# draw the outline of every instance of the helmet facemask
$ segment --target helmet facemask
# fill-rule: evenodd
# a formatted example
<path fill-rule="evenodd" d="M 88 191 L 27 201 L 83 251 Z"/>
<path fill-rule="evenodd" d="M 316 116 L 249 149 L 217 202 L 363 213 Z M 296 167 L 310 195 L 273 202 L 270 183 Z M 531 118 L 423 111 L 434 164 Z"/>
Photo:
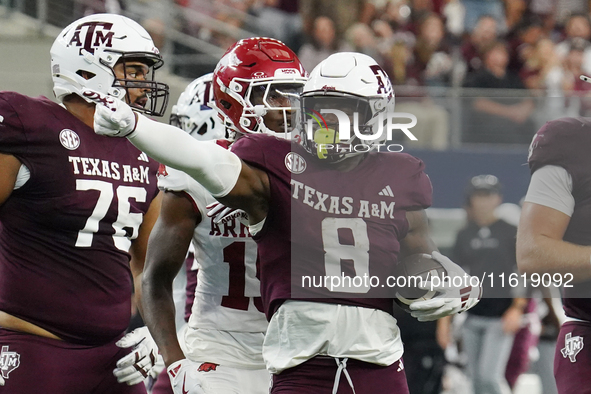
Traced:
<path fill-rule="evenodd" d="M 259 81 L 250 82 L 243 98 L 241 97 L 237 98 L 242 105 L 243 109 L 240 119 L 240 124 L 243 129 L 254 133 L 261 132 L 288 139 L 291 139 L 291 132 L 294 126 L 293 122 L 292 110 L 296 109 L 293 103 L 299 101 L 299 96 L 304 86 L 304 82 L 286 81 L 279 81 L 272 79 L 267 79 Z"/>
<path fill-rule="evenodd" d="M 114 79 L 111 92 L 118 91 L 118 93 L 110 94 L 123 99 L 122 95 L 124 94 L 126 102 L 136 111 L 155 116 L 163 116 L 168 104 L 169 92 L 169 86 L 155 80 L 155 70 L 159 69 L 164 63 L 159 55 L 144 53 L 132 53 L 121 54 L 117 63 L 113 68 L 113 73 Z M 122 77 L 118 78 L 116 69 Z M 137 90 L 141 90 L 140 94 Z"/>

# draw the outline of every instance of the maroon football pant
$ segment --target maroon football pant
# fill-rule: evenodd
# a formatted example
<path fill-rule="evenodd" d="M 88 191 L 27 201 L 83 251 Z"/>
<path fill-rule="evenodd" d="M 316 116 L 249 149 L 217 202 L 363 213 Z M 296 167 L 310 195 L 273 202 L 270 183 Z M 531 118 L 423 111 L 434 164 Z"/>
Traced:
<path fill-rule="evenodd" d="M 114 345 L 116 341 L 100 346 L 91 346 L 77 345 L 53 339 L 7 330 L 0 328 L 0 371 L 5 379 L 5 386 L 0 386 L 0 394 L 38 394 L 42 393 L 69 394 L 146 394 L 144 383 L 133 386 L 118 383 L 113 374 L 117 362 L 120 358 L 129 353 L 129 349 L 121 349 Z"/>
<path fill-rule="evenodd" d="M 280 374 L 273 376 L 272 394 L 332 394 L 338 367 L 335 358 L 318 356 L 292 368 L 287 369 Z M 347 359 L 346 368 L 356 393 L 409 394 L 405 373 L 403 368 L 402 359 L 387 367 L 351 359 Z M 340 374 L 337 394 L 352 394 L 353 390 L 343 370 Z"/>
<path fill-rule="evenodd" d="M 591 324 L 583 322 L 566 322 L 562 326 L 558 336 L 554 360 L 554 374 L 559 394 L 591 394 Z"/>
<path fill-rule="evenodd" d="M 516 333 L 511 352 L 507 365 L 505 373 L 505 377 L 511 389 L 513 389 L 520 375 L 528 371 L 530 364 L 529 349 L 537 344 L 538 339 L 536 335 L 534 335 L 529 326 L 527 326 L 522 328 Z"/>

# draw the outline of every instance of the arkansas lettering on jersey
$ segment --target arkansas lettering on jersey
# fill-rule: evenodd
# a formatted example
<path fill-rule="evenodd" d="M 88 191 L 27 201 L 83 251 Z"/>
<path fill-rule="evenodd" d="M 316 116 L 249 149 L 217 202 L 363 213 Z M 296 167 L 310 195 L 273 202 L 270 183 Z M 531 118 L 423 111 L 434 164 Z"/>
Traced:
<path fill-rule="evenodd" d="M 591 156 L 588 151 L 591 146 L 591 121 L 587 118 L 563 118 L 546 123 L 536 134 L 530 146 L 528 163 L 532 174 L 538 169 L 546 165 L 553 165 L 563 167 L 571 175 L 573 184 L 572 192 L 575 202 L 574 210 L 563 238 L 565 241 L 581 245 L 591 245 L 591 190 Z M 564 288 L 563 305 L 567 316 L 584 320 L 591 321 L 591 281 L 577 283 L 571 288 Z"/>
<path fill-rule="evenodd" d="M 157 164 L 126 140 L 100 136 L 61 106 L 45 98 L 30 98 L 16 93 L 2 92 L 0 96 L 0 151 L 17 157 L 30 171 L 30 178 L 22 187 L 15 190 L 0 209 L 0 309 L 39 326 L 70 342 L 89 344 L 106 343 L 123 333 L 129 323 L 132 286 L 128 250 L 151 203 L 158 192 L 156 178 Z"/>
<path fill-rule="evenodd" d="M 261 290 L 268 319 L 285 299 L 306 299 L 376 308 L 392 313 L 392 289 L 385 287 L 331 288 L 309 285 L 326 276 L 377 276 L 384 281 L 396 264 L 400 248 L 400 240 L 404 238 L 408 230 L 406 211 L 427 208 L 431 203 L 432 188 L 421 161 L 407 154 L 371 153 L 355 168 L 346 172 L 336 171 L 307 153 L 299 145 L 267 135 L 247 135 L 234 144 L 232 150 L 248 164 L 265 170 L 269 177 L 271 192 L 271 203 L 264 227 L 254 238 L 259 246 Z M 303 277 L 311 278 L 310 282 L 303 282 Z"/>

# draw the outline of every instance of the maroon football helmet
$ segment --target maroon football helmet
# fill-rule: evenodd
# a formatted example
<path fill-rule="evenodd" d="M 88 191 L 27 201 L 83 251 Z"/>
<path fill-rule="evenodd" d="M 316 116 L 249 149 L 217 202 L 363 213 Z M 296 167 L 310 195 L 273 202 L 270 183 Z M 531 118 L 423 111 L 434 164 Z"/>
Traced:
<path fill-rule="evenodd" d="M 264 132 L 269 133 L 283 133 L 288 138 L 291 130 L 291 104 L 299 95 L 307 78 L 307 74 L 295 53 L 284 44 L 276 39 L 255 37 L 241 40 L 228 49 L 217 65 L 214 72 L 213 81 L 215 105 L 227 123 L 231 123 L 235 130 L 244 133 Z"/>

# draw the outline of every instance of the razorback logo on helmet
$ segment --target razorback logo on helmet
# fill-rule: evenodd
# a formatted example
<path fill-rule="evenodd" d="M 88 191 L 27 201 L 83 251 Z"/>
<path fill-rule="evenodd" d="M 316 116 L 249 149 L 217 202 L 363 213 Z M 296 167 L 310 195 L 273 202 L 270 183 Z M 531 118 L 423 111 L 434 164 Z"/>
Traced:
<path fill-rule="evenodd" d="M 204 372 L 215 371 L 217 367 L 220 364 L 218 364 L 206 362 L 200 365 L 198 369 L 199 372 Z"/>
<path fill-rule="evenodd" d="M 94 55 L 94 48 L 101 46 L 112 47 L 112 41 L 114 33 L 111 29 L 114 23 L 104 22 L 98 22 L 90 21 L 78 25 L 68 45 L 74 44 L 78 47 L 84 47 L 79 50 L 81 55 L 83 49 Z M 86 34 L 82 44 L 81 35 L 83 28 L 86 28 Z"/>

